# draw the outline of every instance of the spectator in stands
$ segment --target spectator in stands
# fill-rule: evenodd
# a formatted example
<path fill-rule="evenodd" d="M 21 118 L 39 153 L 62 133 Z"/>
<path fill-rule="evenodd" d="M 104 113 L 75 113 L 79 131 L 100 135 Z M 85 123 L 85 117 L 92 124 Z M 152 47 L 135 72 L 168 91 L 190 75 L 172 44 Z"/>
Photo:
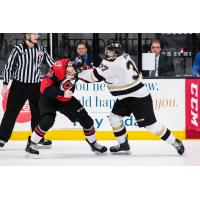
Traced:
<path fill-rule="evenodd" d="M 198 52 L 195 57 L 192 68 L 192 76 L 195 77 L 200 77 L 200 52 Z"/>
<path fill-rule="evenodd" d="M 79 42 L 76 47 L 76 49 L 77 57 L 75 58 L 81 58 L 82 62 L 85 64 L 86 68 L 92 68 L 93 66 L 98 67 L 101 62 L 101 58 L 99 56 L 98 58 L 94 60 L 92 55 L 88 54 L 88 48 L 86 43 L 84 42 Z"/>
<path fill-rule="evenodd" d="M 155 59 L 155 70 L 145 71 L 144 71 L 143 75 L 149 77 L 159 77 L 161 76 L 166 77 L 170 77 L 176 74 L 174 72 L 174 67 L 173 62 L 171 58 L 166 56 L 166 55 L 161 54 L 161 42 L 157 39 L 153 39 L 151 43 L 151 53 L 155 53 L 156 58 Z"/>

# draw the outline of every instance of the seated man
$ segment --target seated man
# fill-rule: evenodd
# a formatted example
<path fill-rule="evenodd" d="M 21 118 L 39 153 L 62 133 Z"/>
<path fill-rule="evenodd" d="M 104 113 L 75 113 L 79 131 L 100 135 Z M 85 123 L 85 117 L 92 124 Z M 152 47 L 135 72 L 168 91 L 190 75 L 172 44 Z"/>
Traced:
<path fill-rule="evenodd" d="M 174 68 L 174 66 L 171 58 L 166 56 L 166 55 L 161 54 L 161 44 L 159 40 L 156 39 L 152 41 L 151 46 L 151 53 L 155 53 L 156 58 L 155 59 L 155 70 L 145 71 L 143 71 L 144 78 L 145 77 L 159 77 L 161 76 L 166 77 L 170 77 L 175 75 Z"/>
<path fill-rule="evenodd" d="M 55 120 L 56 114 L 56 110 L 63 114 L 67 117 L 73 122 L 78 121 L 83 128 L 83 131 L 86 137 L 86 140 L 89 144 L 92 150 L 97 153 L 105 153 L 108 149 L 104 146 L 102 146 L 97 143 L 93 120 L 88 114 L 87 112 L 80 103 L 73 95 L 75 89 L 75 85 L 78 79 L 75 75 L 74 65 L 70 61 L 69 59 L 63 59 L 58 61 L 54 64 L 49 72 L 43 80 L 40 89 L 41 95 L 40 99 L 41 119 L 40 123 L 37 125 L 28 141 L 26 149 L 27 155 L 28 156 L 34 157 L 39 155 L 39 151 L 35 147 L 44 136 L 47 131 L 53 126 Z M 77 72 L 82 69 L 78 68 Z"/>
<path fill-rule="evenodd" d="M 81 59 L 84 64 L 85 68 L 85 69 L 89 69 L 93 67 L 93 66 L 97 66 L 95 67 L 99 66 L 100 62 L 101 63 L 102 60 L 98 55 L 96 59 L 93 59 L 93 56 L 88 53 L 88 48 L 86 43 L 84 42 L 79 42 L 76 47 L 76 51 L 77 55 L 76 59 Z"/>

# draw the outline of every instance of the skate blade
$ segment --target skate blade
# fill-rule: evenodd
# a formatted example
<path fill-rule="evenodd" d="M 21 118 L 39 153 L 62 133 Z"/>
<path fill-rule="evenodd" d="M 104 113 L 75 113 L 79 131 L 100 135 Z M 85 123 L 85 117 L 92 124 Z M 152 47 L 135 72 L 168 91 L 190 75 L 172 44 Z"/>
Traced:
<path fill-rule="evenodd" d="M 129 151 L 125 151 L 115 152 L 110 152 L 111 155 L 130 155 L 131 153 L 130 149 Z"/>
<path fill-rule="evenodd" d="M 108 155 L 108 151 L 102 153 L 94 150 L 91 152 L 93 152 L 97 155 L 99 156 L 104 155 Z"/>
<path fill-rule="evenodd" d="M 38 144 L 36 147 L 36 149 L 51 149 L 52 147 L 52 145 L 45 145 L 47 146 Z"/>
<path fill-rule="evenodd" d="M 39 154 L 31 154 L 27 152 L 25 156 L 27 159 L 38 159 L 39 158 Z"/>
<path fill-rule="evenodd" d="M 182 157 L 186 156 L 186 151 L 184 151 L 183 154 L 180 154 L 177 152 L 179 156 L 184 156 Z"/>

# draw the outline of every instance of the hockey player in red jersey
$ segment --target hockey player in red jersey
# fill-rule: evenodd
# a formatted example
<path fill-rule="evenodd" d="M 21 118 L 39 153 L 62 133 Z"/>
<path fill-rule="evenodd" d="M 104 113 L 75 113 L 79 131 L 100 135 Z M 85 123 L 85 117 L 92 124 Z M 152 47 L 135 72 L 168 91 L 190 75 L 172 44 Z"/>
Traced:
<path fill-rule="evenodd" d="M 28 140 L 27 146 L 25 150 L 27 152 L 27 156 L 39 156 L 39 151 L 35 147 L 48 130 L 53 126 L 55 120 L 56 114 L 56 110 L 63 114 L 67 117 L 73 122 L 78 121 L 83 128 L 83 131 L 86 137 L 86 140 L 90 146 L 92 150 L 97 153 L 104 153 L 107 151 L 107 147 L 97 144 L 96 137 L 93 120 L 88 114 L 87 112 L 80 103 L 73 95 L 75 89 L 75 85 L 78 79 L 76 74 L 82 70 L 83 66 L 76 62 L 72 62 L 68 59 L 63 59 L 56 62 L 52 67 L 49 72 L 43 80 L 40 89 L 41 95 L 40 99 L 41 119 L 40 123 L 35 128 L 31 136 Z"/>

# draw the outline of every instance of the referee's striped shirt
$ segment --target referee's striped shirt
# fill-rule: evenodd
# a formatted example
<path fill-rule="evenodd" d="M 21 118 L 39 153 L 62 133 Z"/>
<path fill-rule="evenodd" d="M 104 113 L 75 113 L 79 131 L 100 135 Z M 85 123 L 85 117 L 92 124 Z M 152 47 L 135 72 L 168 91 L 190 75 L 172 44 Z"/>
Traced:
<path fill-rule="evenodd" d="M 47 51 L 44 47 L 37 44 L 35 44 L 33 48 L 29 48 L 26 43 L 16 45 L 13 49 L 8 59 L 8 61 L 3 72 L 4 77 L 3 82 L 3 84 L 8 84 L 10 79 L 16 80 L 23 83 L 39 83 L 40 81 L 40 77 L 41 73 L 40 69 L 41 65 L 44 61 L 50 66 L 54 63 L 54 61 L 49 55 Z"/>

